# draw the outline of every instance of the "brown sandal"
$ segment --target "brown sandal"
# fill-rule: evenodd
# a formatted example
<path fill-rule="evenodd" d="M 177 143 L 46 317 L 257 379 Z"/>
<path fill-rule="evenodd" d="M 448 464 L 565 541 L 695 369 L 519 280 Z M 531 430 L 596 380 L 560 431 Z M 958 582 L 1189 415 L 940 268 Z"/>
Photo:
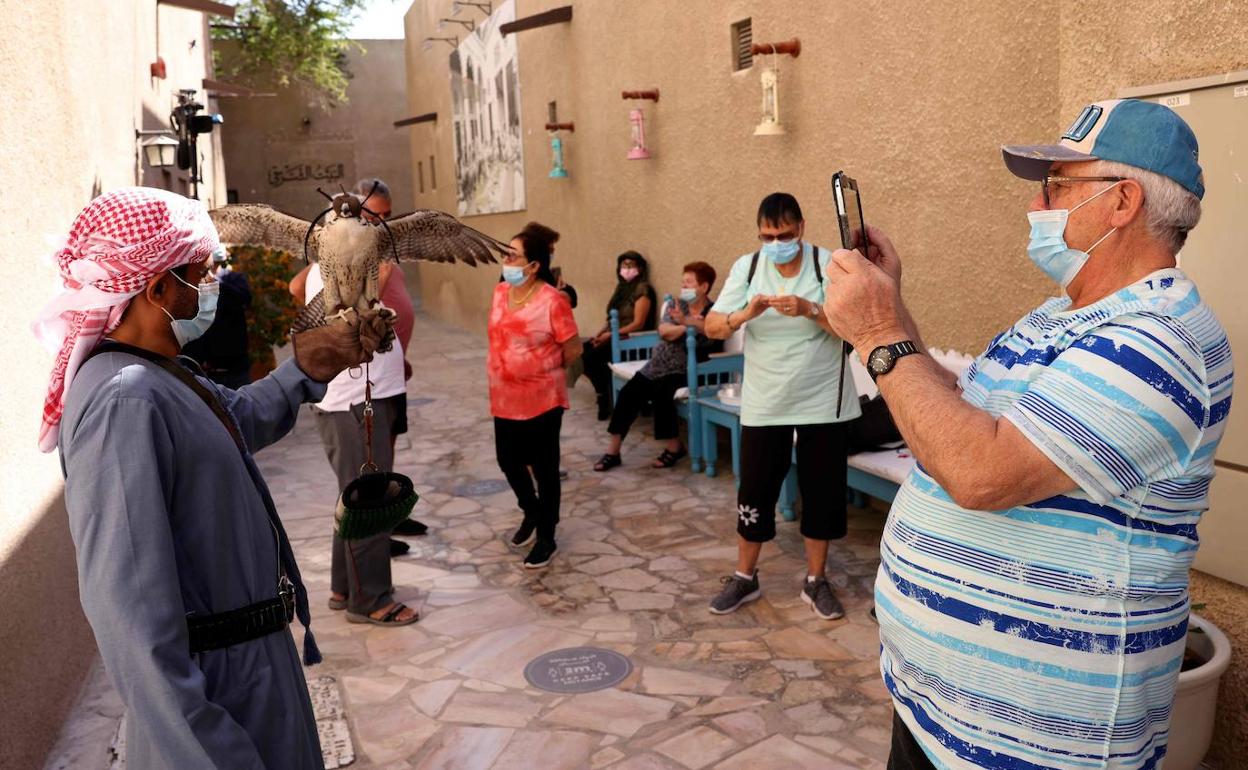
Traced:
<path fill-rule="evenodd" d="M 374 618 L 370 615 L 347 612 L 346 617 L 348 622 L 360 624 L 372 624 L 382 626 L 403 626 L 418 622 L 420 613 L 414 613 L 410 619 L 399 621 L 398 616 L 408 607 L 402 603 L 397 603 L 380 618 Z"/>

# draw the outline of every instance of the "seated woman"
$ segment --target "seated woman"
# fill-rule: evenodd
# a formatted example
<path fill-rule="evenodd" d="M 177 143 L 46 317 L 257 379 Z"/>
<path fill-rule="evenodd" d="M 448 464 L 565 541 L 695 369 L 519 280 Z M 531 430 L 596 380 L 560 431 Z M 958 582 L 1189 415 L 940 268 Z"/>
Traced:
<path fill-rule="evenodd" d="M 609 367 L 611 356 L 610 310 L 618 310 L 620 335 L 647 330 L 654 328 L 655 294 L 648 281 L 648 264 L 642 255 L 634 251 L 626 251 L 617 257 L 617 286 L 608 304 L 606 323 L 594 336 L 585 340 L 583 363 L 584 374 L 591 382 L 597 394 L 598 420 L 606 420 L 610 415 L 611 373 Z"/>
<path fill-rule="evenodd" d="M 608 427 L 610 438 L 608 450 L 594 466 L 595 471 L 607 471 L 621 464 L 621 444 L 642 406 L 652 400 L 656 440 L 666 440 L 666 448 L 651 466 L 657 468 L 670 468 L 688 454 L 679 438 L 676 408 L 673 398 L 676 391 L 687 384 L 686 329 L 692 326 L 697 332 L 698 354 L 700 360 L 711 353 L 720 343 L 710 341 L 704 334 L 704 316 L 712 304 L 709 294 L 716 278 L 716 271 L 706 262 L 693 262 L 683 267 L 681 296 L 667 307 L 659 328 L 660 341 L 646 365 L 622 388 Z"/>

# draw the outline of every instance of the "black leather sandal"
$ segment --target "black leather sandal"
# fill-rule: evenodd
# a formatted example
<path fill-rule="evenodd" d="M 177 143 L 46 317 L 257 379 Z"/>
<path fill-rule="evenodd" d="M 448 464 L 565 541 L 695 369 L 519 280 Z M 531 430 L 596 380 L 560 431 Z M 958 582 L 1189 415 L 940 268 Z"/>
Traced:
<path fill-rule="evenodd" d="M 673 453 L 665 449 L 652 465 L 655 469 L 671 468 L 675 466 L 680 460 L 687 456 L 688 452 L 683 447 L 679 452 Z"/>
<path fill-rule="evenodd" d="M 621 456 L 618 454 L 605 453 L 593 467 L 593 471 L 602 472 L 608 471 L 622 464 Z"/>

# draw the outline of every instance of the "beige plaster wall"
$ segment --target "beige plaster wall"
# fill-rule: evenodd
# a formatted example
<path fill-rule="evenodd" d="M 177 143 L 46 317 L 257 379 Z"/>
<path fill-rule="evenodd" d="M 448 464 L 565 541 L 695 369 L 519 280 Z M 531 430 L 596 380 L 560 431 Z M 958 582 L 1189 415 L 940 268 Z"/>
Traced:
<path fill-rule="evenodd" d="M 0 700 L 6 707 L 0 737 L 0 766 L 40 767 L 94 655 L 94 643 L 79 606 L 73 552 L 63 505 L 58 457 L 37 452 L 36 439 L 51 358 L 28 331 L 35 312 L 53 295 L 55 272 L 43 259 L 53 251 L 46 236 L 64 235 L 77 212 L 98 192 L 139 182 L 174 187 L 175 181 L 145 170 L 138 159 L 135 128 L 159 128 L 171 109 L 171 88 L 198 87 L 206 71 L 207 29 L 201 13 L 157 6 L 155 1 L 83 3 L 72 0 L 0 0 L 0 97 L 4 98 L 0 132 L 0 190 L 5 216 L 0 219 L 0 237 L 7 257 L 0 261 L 0 356 L 6 369 L 3 388 L 5 407 L 0 413 L 0 486 L 5 504 L 0 523 Z M 161 29 L 160 51 L 170 68 L 168 81 L 150 81 L 147 64 L 157 56 L 157 13 Z M 212 191 L 219 181 L 209 171 L 207 189 Z M 203 147 L 210 167 L 214 160 L 211 146 Z"/>
<path fill-rule="evenodd" d="M 930 343 L 979 350 L 994 330 L 1044 295 L 1044 278 L 1025 269 L 1023 206 L 1032 191 L 1009 177 L 999 161 L 998 144 L 1005 138 L 1052 133 L 1058 121 L 1056 80 L 1038 78 L 1052 58 L 1048 29 L 1059 13 L 1054 2 L 905 4 L 904 12 L 870 4 L 639 0 L 631 3 L 579 3 L 572 23 L 520 33 L 519 54 L 528 202 L 527 212 L 469 218 L 472 225 L 505 239 L 534 218 L 563 232 L 557 258 L 584 298 L 576 316 L 583 327 L 598 327 L 613 283 L 614 255 L 633 247 L 650 258 L 660 293 L 678 284 L 680 265 L 701 258 L 725 271 L 735 257 L 756 247 L 754 217 L 759 199 L 776 189 L 793 192 L 804 206 L 810 239 L 827 246 L 838 245 L 828 180 L 839 167 L 860 179 L 869 218 L 890 232 L 907 258 L 907 295 Z M 448 9 L 443 2 L 417 2 L 407 13 L 409 111 L 438 111 L 438 123 L 412 128 L 412 158 L 438 157 L 442 186 L 417 198 L 419 205 L 455 211 L 447 45 L 423 52 L 419 43 Z M 751 16 L 755 41 L 803 38 L 801 57 L 779 59 L 785 137 L 753 137 L 760 101 L 759 66 L 735 74 L 731 69 L 730 23 Z M 422 265 L 425 306 L 435 315 L 468 328 L 484 328 L 486 299 L 498 271 Z M 627 161 L 629 108 L 620 90 L 660 88 L 661 102 L 644 104 L 652 161 Z M 575 120 L 576 132 L 565 137 L 569 180 L 549 180 L 549 143 L 543 127 L 551 100 L 558 102 L 560 121 Z M 870 41 L 870 49 L 888 52 L 867 64 L 850 52 L 852 40 Z M 520 0 L 516 14 L 522 17 L 563 3 Z M 972 229 L 967 218 L 1003 226 Z"/>
<path fill-rule="evenodd" d="M 263 89 L 278 94 L 272 97 L 224 98 L 220 100 L 225 118 L 222 134 L 230 190 L 237 190 L 239 202 L 265 203 L 310 220 L 326 206 L 326 202 L 316 191 L 316 187 L 336 192 L 340 183 L 349 189 L 362 176 L 380 176 L 391 188 L 395 215 L 413 209 L 413 169 L 407 144 L 407 129 L 392 127 L 394 121 L 407 117 L 402 40 L 360 40 L 363 51 L 353 50 L 346 64 L 352 75 L 345 104 L 327 112 L 308 102 L 296 89 Z M 295 179 L 299 174 L 281 173 L 308 165 L 316 173 L 332 172 L 325 178 Z M 342 177 L 331 179 L 340 164 Z"/>
<path fill-rule="evenodd" d="M 528 211 L 468 218 L 468 223 L 504 240 L 533 218 L 563 232 L 556 259 L 583 298 L 576 317 L 584 332 L 599 326 L 612 285 L 615 254 L 632 247 L 651 257 L 658 291 L 670 291 L 685 260 L 704 259 L 722 270 L 754 245 L 754 212 L 760 197 L 779 188 L 795 193 L 803 205 L 812 241 L 834 247 L 838 242 L 828 188 L 830 173 L 842 167 L 861 181 L 868 220 L 890 232 L 906 263 L 904 292 L 928 343 L 977 353 L 990 338 L 1054 289 L 1025 259 L 1025 208 L 1034 190 L 1005 173 L 998 150 L 1000 143 L 1053 141 L 1087 101 L 1114 96 L 1122 88 L 1248 68 L 1248 5 L 1241 0 L 1143 0 L 1125 6 L 1105 0 L 985 3 L 784 3 L 773 0 L 693 0 L 679 4 L 638 0 L 628 3 L 577 3 L 572 23 L 518 34 Z M 419 205 L 455 212 L 451 110 L 446 44 L 424 52 L 419 45 L 450 7 L 443 0 L 417 0 L 406 15 L 409 112 L 438 111 L 439 122 L 411 129 L 412 161 L 437 156 L 441 188 L 416 197 Z M 1215 755 L 1228 768 L 1248 751 L 1248 623 L 1244 622 L 1248 589 L 1194 572 L 1193 596 L 1239 649 L 1222 691 Z M 738 74 L 730 69 L 730 23 L 749 16 L 757 42 L 802 38 L 802 56 L 780 58 L 783 137 L 752 137 L 759 115 L 759 66 Z M 422 295 L 427 312 L 463 327 L 482 330 L 497 270 L 421 265 Z M 651 161 L 627 161 L 629 104 L 618 98 L 621 89 L 660 88 L 660 104 L 645 103 Z M 560 121 L 576 121 L 576 132 L 563 135 L 570 180 L 551 180 L 545 110 L 557 99 Z M 564 4 L 561 0 L 518 0 L 518 18 Z"/>

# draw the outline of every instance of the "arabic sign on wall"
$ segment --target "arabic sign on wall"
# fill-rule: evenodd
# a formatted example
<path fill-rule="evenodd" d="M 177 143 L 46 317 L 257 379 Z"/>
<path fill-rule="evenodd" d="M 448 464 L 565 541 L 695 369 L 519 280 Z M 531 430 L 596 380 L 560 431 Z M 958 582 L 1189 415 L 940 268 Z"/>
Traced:
<path fill-rule="evenodd" d="M 503 36 L 498 27 L 515 19 L 515 0 L 506 0 L 450 53 L 450 64 L 458 214 L 469 215 L 518 211 L 526 208 L 516 38 Z"/>
<path fill-rule="evenodd" d="M 344 174 L 344 163 L 337 163 L 299 164 L 271 165 L 268 171 L 268 182 L 270 187 L 279 187 L 288 182 L 315 181 L 334 182 L 343 178 Z"/>

